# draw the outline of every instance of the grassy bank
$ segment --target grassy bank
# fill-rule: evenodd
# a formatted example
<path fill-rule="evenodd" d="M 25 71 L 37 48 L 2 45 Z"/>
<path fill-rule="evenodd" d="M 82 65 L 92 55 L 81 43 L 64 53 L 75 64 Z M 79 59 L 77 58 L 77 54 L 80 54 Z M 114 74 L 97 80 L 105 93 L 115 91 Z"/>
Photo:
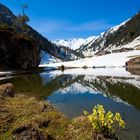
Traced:
<path fill-rule="evenodd" d="M 94 107 L 91 114 L 86 111 L 83 111 L 84 116 L 72 119 L 69 119 L 61 113 L 56 110 L 51 104 L 36 97 L 24 95 L 23 96 L 24 92 L 15 94 L 15 88 L 12 83 L 0 84 L 0 140 L 98 140 L 113 139 L 117 139 L 115 134 L 117 127 L 125 128 L 125 123 L 119 113 L 113 113 L 109 111 L 107 113 L 102 105 L 98 105 Z"/>
<path fill-rule="evenodd" d="M 47 102 L 41 101 L 34 97 L 30 97 L 23 95 L 15 95 L 17 96 L 13 98 L 7 97 L 0 97 L 0 103 L 1 101 L 0 108 L 0 140 L 16 139 L 21 140 L 19 139 L 23 139 L 23 137 L 27 137 L 29 139 L 33 138 L 36 139 L 46 140 L 51 139 L 64 140 L 68 139 L 73 140 L 89 140 L 93 139 L 94 135 L 93 130 L 91 125 L 86 117 L 81 117 L 71 120 L 66 118 L 63 114 L 59 112 Z"/>

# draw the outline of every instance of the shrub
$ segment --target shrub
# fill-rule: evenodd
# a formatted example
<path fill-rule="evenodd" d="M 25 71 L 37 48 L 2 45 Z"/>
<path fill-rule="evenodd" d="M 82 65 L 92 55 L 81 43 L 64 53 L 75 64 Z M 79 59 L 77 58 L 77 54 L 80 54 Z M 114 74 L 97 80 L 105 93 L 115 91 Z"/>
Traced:
<path fill-rule="evenodd" d="M 85 69 L 89 68 L 85 65 L 81 68 Z"/>
<path fill-rule="evenodd" d="M 59 68 L 59 70 L 64 71 L 65 70 L 65 66 L 63 65 L 62 64 Z"/>
<path fill-rule="evenodd" d="M 91 123 L 93 127 L 94 131 L 101 133 L 105 136 L 108 137 L 114 136 L 115 132 L 118 127 L 124 128 L 126 124 L 125 123 L 120 114 L 121 113 L 117 113 L 113 114 L 113 113 L 109 111 L 106 114 L 104 108 L 102 105 L 98 105 L 93 108 L 93 112 L 94 113 L 90 114 L 86 111 L 84 111 L 84 115 L 87 115 L 89 120 Z"/>
<path fill-rule="evenodd" d="M 0 23 L 0 29 L 8 29 L 9 28 L 8 24 L 4 23 Z"/>

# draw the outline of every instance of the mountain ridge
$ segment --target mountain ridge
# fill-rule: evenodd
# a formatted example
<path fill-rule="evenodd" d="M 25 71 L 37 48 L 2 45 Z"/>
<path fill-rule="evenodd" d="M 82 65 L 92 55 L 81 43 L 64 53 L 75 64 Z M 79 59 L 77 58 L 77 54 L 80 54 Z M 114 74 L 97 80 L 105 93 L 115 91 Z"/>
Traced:
<path fill-rule="evenodd" d="M 76 52 L 80 53 L 86 57 L 91 57 L 101 51 L 106 51 L 111 52 L 114 50 L 120 49 L 123 45 L 123 48 L 126 44 L 127 46 L 128 49 L 129 47 L 127 44 L 130 44 L 130 49 L 135 49 L 139 48 L 140 44 L 139 35 L 140 37 L 140 12 L 137 13 L 137 14 L 116 26 L 110 28 L 104 32 L 100 33 L 101 34 L 97 37 L 92 39 L 88 42 L 86 42 L 86 39 L 82 39 L 81 43 L 75 42 L 80 40 L 76 39 L 72 40 L 75 44 L 79 44 L 78 45 L 77 47 L 74 46 Z M 61 44 L 71 48 L 73 44 L 71 44 L 71 40 L 67 39 L 69 40 L 62 40 L 54 41 L 57 45 Z"/>
<path fill-rule="evenodd" d="M 128 44 L 132 42 L 138 37 L 140 36 L 140 12 L 139 12 L 131 18 L 120 24 L 111 28 L 104 32 L 100 34 L 99 38 L 98 38 L 90 44 L 86 44 L 85 46 L 81 46 L 77 51 L 78 52 L 82 52 L 82 54 L 86 57 L 92 56 L 96 54 L 98 52 L 102 50 L 107 51 L 113 52 L 112 51 L 112 50 L 122 48 L 120 47 Z M 138 45 L 139 44 L 140 46 L 140 42 L 136 44 Z M 135 48 L 135 47 L 136 46 L 132 47 Z"/>
<path fill-rule="evenodd" d="M 36 40 L 38 43 L 39 48 L 43 51 L 50 54 L 51 55 L 55 57 L 64 61 L 74 60 L 75 59 L 79 57 L 81 56 L 76 56 L 79 54 L 75 52 L 73 55 L 73 51 L 71 49 L 67 48 L 64 46 L 58 46 L 50 41 L 46 38 L 44 37 L 30 26 L 28 25 L 27 24 L 28 28 L 27 34 Z M 7 25 L 12 27 L 12 26 L 15 21 L 17 17 L 15 16 L 11 10 L 2 4 L 0 2 L 0 24 L 7 24 Z M 25 31 L 20 31 L 23 32 Z"/>
<path fill-rule="evenodd" d="M 34 38 L 38 43 L 38 47 L 40 48 L 41 52 L 43 51 L 43 63 L 45 63 L 44 58 L 48 58 L 44 55 L 52 56 L 58 60 L 67 61 L 75 60 L 87 57 L 91 57 L 98 53 L 98 52 L 103 51 L 111 52 L 116 49 L 120 49 L 122 45 L 124 47 L 126 44 L 128 48 L 135 49 L 139 49 L 140 47 L 140 38 L 139 40 L 140 32 L 140 12 L 139 12 L 131 18 L 120 24 L 111 28 L 100 34 L 100 36 L 92 36 L 85 39 L 81 38 L 76 39 L 76 38 L 66 40 L 62 40 L 50 41 L 28 25 L 28 35 Z M 10 27 L 13 24 L 17 17 L 14 15 L 12 11 L 5 6 L 1 4 L 0 5 L 0 24 L 4 24 L 5 23 L 9 25 Z M 48 60 L 46 60 L 46 63 L 48 63 Z M 130 44 L 129 47 L 127 44 Z"/>

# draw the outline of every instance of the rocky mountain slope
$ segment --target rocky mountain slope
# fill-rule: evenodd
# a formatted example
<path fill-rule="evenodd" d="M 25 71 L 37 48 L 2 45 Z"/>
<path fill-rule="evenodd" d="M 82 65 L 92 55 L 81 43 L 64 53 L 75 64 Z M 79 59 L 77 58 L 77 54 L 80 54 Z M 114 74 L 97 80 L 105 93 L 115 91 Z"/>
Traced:
<path fill-rule="evenodd" d="M 102 51 L 112 52 L 114 50 L 118 50 L 119 53 L 119 49 L 124 48 L 130 48 L 130 50 L 135 49 L 140 49 L 140 12 L 128 20 L 116 26 L 115 26 L 100 34 L 100 36 L 95 37 L 93 36 L 86 39 L 79 39 L 61 40 L 57 40 L 53 42 L 57 44 L 58 45 L 63 45 L 73 49 L 85 57 L 90 57 L 99 52 Z"/>
<path fill-rule="evenodd" d="M 119 25 L 115 26 L 100 34 L 100 36 L 92 36 L 86 39 L 80 39 L 82 38 L 77 39 L 63 40 L 58 40 L 51 42 L 45 38 L 32 28 L 29 25 L 28 28 L 27 34 L 31 37 L 38 42 L 38 48 L 44 53 L 40 55 L 42 56 L 41 64 L 48 63 L 48 58 L 55 58 L 59 60 L 66 61 L 74 60 L 86 57 L 90 57 L 100 52 L 101 51 L 105 51 L 100 54 L 100 55 L 104 55 L 104 54 L 112 52 L 116 50 L 119 52 L 125 51 L 125 48 L 128 48 L 128 50 L 136 49 L 140 49 L 140 12 L 128 20 L 124 22 Z M 0 24 L 7 24 L 11 27 L 16 19 L 16 16 L 6 7 L 1 4 L 0 5 Z M 122 48 L 124 49 L 120 50 L 118 50 Z M 23 32 L 25 31 L 20 31 Z"/>
<path fill-rule="evenodd" d="M 91 42 L 82 46 L 78 49 L 77 48 L 77 52 L 82 52 L 82 53 L 85 57 L 89 56 L 93 56 L 93 55 L 101 50 L 109 51 L 112 52 L 112 50 L 120 49 L 123 46 L 127 45 L 131 43 L 130 48 L 139 49 L 140 45 L 140 39 L 139 41 L 140 31 L 140 12 L 128 20 L 124 22 L 119 25 L 115 26 L 111 28 L 105 32 L 101 33 L 99 37 L 95 40 L 92 41 L 92 44 Z M 132 44 L 131 42 L 133 42 L 133 46 Z"/>
<path fill-rule="evenodd" d="M 63 46 L 57 46 L 56 44 L 52 43 L 48 40 L 45 38 L 31 27 L 29 25 L 28 27 L 27 34 L 32 37 L 32 38 L 38 42 L 38 47 L 45 52 L 48 53 L 53 56 L 64 61 L 72 60 L 76 59 L 81 56 L 78 56 L 78 53 L 72 53 L 74 52 L 70 49 Z M 10 26 L 12 26 L 15 21 L 17 17 L 13 14 L 11 10 L 4 6 L 5 5 L 0 4 L 0 24 L 6 24 Z M 20 31 L 23 32 L 25 31 Z"/>
<path fill-rule="evenodd" d="M 40 50 L 36 41 L 29 37 L 22 34 L 19 34 L 17 33 L 12 29 L 6 26 L 0 26 L 0 69 L 19 70 L 17 69 L 24 70 L 31 70 L 37 68 L 40 62 Z"/>

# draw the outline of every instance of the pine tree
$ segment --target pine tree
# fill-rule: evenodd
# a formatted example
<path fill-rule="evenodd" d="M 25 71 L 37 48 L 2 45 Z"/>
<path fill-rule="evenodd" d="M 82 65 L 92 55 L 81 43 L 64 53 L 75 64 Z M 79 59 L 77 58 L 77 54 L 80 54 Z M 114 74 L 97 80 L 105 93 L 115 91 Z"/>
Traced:
<path fill-rule="evenodd" d="M 31 21 L 30 20 L 29 18 L 25 13 L 25 9 L 29 8 L 28 7 L 25 3 L 24 5 L 21 5 L 22 9 L 22 15 L 20 14 L 18 15 L 14 23 L 13 22 L 13 27 L 14 29 L 19 31 L 20 29 L 24 32 L 27 33 L 28 29 L 27 22 Z"/>

